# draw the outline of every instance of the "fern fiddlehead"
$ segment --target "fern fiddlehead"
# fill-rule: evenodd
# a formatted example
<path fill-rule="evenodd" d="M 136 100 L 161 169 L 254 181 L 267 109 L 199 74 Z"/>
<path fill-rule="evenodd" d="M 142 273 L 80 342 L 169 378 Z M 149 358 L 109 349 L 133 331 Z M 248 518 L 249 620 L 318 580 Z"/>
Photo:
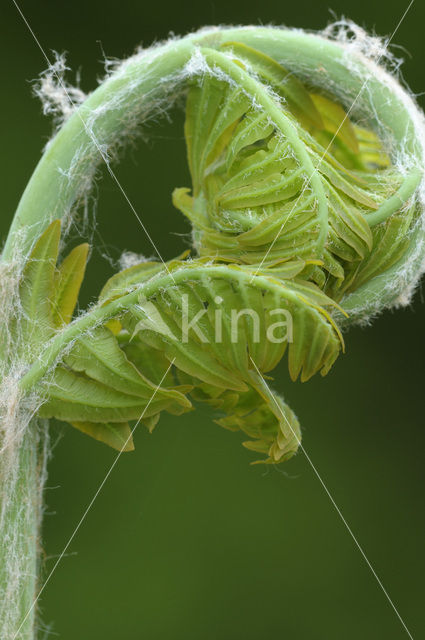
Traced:
<path fill-rule="evenodd" d="M 244 444 L 270 463 L 285 461 L 297 451 L 301 433 L 295 414 L 264 381 L 263 375 L 272 371 L 287 351 L 290 376 L 305 381 L 318 372 L 325 376 L 343 348 L 341 328 L 389 306 L 419 279 L 424 252 L 423 209 L 420 189 L 423 179 L 423 150 L 417 132 L 420 119 L 412 103 L 387 74 L 359 56 L 349 74 L 345 47 L 322 37 L 266 28 L 221 29 L 196 34 L 130 59 L 88 98 L 52 141 L 21 200 L 2 257 L 6 265 L 20 252 L 18 287 L 20 312 L 3 331 L 3 345 L 14 335 L 18 350 L 2 354 L 10 368 L 17 353 L 23 365 L 18 387 L 23 398 L 36 394 L 39 418 L 57 418 L 120 450 L 133 448 L 129 421 L 140 419 L 152 431 L 162 410 L 177 415 L 193 409 L 193 401 L 206 403 L 216 412 L 218 425 L 243 432 L 250 438 Z M 100 158 L 149 110 L 180 86 L 188 87 L 185 130 L 192 187 L 175 189 L 172 202 L 192 223 L 193 251 L 167 263 L 145 262 L 118 273 L 103 288 L 95 307 L 71 321 L 85 269 L 88 246 L 78 247 L 57 267 L 61 237 L 73 208 L 84 193 Z M 361 94 L 365 77 L 369 87 L 353 117 L 347 111 L 351 98 Z"/>

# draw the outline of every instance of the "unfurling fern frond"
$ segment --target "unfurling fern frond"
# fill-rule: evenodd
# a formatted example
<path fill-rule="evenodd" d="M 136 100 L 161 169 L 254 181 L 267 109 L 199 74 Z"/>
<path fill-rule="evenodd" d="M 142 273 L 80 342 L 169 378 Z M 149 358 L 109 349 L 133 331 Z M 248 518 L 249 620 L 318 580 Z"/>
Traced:
<path fill-rule="evenodd" d="M 395 168 L 375 130 L 351 120 L 338 101 L 318 87 L 308 86 L 274 59 L 242 42 L 228 41 L 217 49 L 200 49 L 204 60 L 201 74 L 192 78 L 188 89 L 185 131 L 192 187 L 175 189 L 172 202 L 192 223 L 194 251 L 164 264 L 155 261 L 140 263 L 113 276 L 103 288 L 96 306 L 69 326 L 68 333 L 62 328 L 70 321 L 85 268 L 87 245 L 79 246 L 56 268 L 60 236 L 60 221 L 53 222 L 36 243 L 23 274 L 20 295 L 25 318 L 21 328 L 32 342 L 51 342 L 50 366 L 44 366 L 44 401 L 39 415 L 62 419 L 95 438 L 121 450 L 133 448 L 129 421 L 140 420 L 152 431 L 162 410 L 177 415 L 193 409 L 192 402 L 210 405 L 221 427 L 242 431 L 250 438 L 244 445 L 265 456 L 265 462 L 278 462 L 293 456 L 300 442 L 300 427 L 292 410 L 267 385 L 262 375 L 273 370 L 287 352 L 290 378 L 305 381 L 316 373 L 327 374 L 344 345 L 337 323 L 346 315 L 342 308 L 348 296 L 402 259 L 409 246 L 408 233 L 417 220 L 419 210 L 414 194 L 418 179 L 414 171 L 405 177 Z M 65 349 L 56 349 L 60 332 L 67 335 Z"/>
<path fill-rule="evenodd" d="M 191 398 L 208 404 L 218 412 L 217 422 L 224 427 L 243 430 L 252 440 L 245 444 L 251 449 L 267 453 L 270 463 L 285 459 L 295 452 L 299 441 L 299 425 L 293 413 L 278 396 L 267 390 L 254 368 L 266 372 L 272 370 L 287 351 L 291 378 L 306 380 L 318 371 L 327 373 L 339 352 L 343 340 L 329 312 L 337 305 L 312 284 L 295 277 L 305 267 L 304 263 L 285 263 L 278 267 L 255 272 L 251 267 L 201 259 L 174 260 L 166 265 L 143 263 L 118 274 L 108 282 L 100 296 L 100 308 L 107 308 L 108 304 L 132 295 L 135 300 L 112 319 L 108 318 L 74 340 L 46 378 L 46 398 L 40 410 L 40 416 L 64 420 L 88 434 L 117 448 L 133 446 L 128 422 L 143 417 L 142 421 L 150 430 L 156 423 L 162 410 L 178 415 L 192 408 Z M 44 322 L 37 326 L 44 340 L 55 335 L 55 317 L 63 315 L 58 300 L 66 300 L 67 312 L 73 295 L 75 304 L 80 280 L 72 279 L 66 284 L 55 266 L 58 253 L 60 224 L 53 222 L 37 243 L 24 274 L 22 288 L 32 292 L 31 302 L 34 308 L 44 303 Z M 171 361 L 174 365 L 159 389 L 157 385 L 161 375 Z M 191 319 L 198 317 L 199 321 L 191 328 Z M 78 247 L 71 255 L 84 254 Z"/>
<path fill-rule="evenodd" d="M 376 59 L 377 39 L 367 53 L 364 32 L 345 23 L 339 38 L 332 28 L 321 34 L 267 27 L 208 28 L 141 51 L 116 67 L 78 107 L 66 108 L 66 119 L 47 147 L 22 196 L 0 256 L 0 541 L 0 613 L 0 638 L 34 639 L 42 492 L 48 448 L 47 422 L 37 418 L 56 418 L 121 452 L 134 449 L 133 434 L 139 422 L 152 432 L 163 411 L 178 415 L 206 405 L 218 426 L 243 433 L 243 444 L 266 464 L 286 461 L 298 451 L 301 435 L 297 417 L 271 385 L 274 368 L 286 357 L 291 379 L 305 381 L 317 373 L 326 375 L 343 349 L 342 330 L 356 322 L 365 322 L 381 311 L 407 302 L 425 269 L 425 124 L 413 99 Z M 103 287 L 96 302 L 84 313 L 74 313 L 90 247 L 81 244 L 60 262 L 67 232 L 78 223 L 77 208 L 88 203 L 98 165 L 109 162 L 144 123 L 186 96 L 185 138 L 192 184 L 174 190 L 172 201 L 192 225 L 192 249 L 169 262 L 145 261 L 114 275 Z"/>

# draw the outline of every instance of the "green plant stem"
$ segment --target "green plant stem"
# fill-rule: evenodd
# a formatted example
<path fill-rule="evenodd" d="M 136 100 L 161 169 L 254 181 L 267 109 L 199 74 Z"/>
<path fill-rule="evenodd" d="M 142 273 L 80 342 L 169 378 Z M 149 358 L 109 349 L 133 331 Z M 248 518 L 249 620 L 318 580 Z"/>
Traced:
<path fill-rule="evenodd" d="M 368 224 L 372 227 L 385 221 L 390 216 L 397 211 L 413 196 L 423 179 L 423 173 L 421 170 L 414 168 L 406 177 L 398 191 L 391 197 L 380 207 L 375 212 L 368 214 L 367 218 Z"/>
<path fill-rule="evenodd" d="M 25 427 L 20 442 L 18 437 L 2 454 L 0 464 L 1 499 L 0 508 L 1 515 L 0 529 L 0 637 L 4 640 L 30 640 L 34 637 L 34 625 L 36 609 L 33 605 L 36 596 L 38 565 L 39 532 L 41 517 L 42 498 L 41 494 L 46 432 L 44 427 L 40 428 L 38 420 L 34 419 Z"/>

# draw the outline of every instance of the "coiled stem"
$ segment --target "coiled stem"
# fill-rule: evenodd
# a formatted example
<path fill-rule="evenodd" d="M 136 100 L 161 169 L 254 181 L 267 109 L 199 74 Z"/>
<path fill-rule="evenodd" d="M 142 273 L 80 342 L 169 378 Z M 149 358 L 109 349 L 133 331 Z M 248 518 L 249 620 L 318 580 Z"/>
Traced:
<path fill-rule="evenodd" d="M 126 421 L 139 414 L 155 384 L 156 369 L 149 380 L 143 369 L 148 346 L 154 362 L 176 361 L 176 380 L 167 380 L 145 425 L 152 429 L 162 408 L 181 414 L 192 406 L 184 394 L 192 389 L 196 399 L 229 412 L 217 422 L 230 429 L 241 428 L 251 438 L 245 446 L 266 455 L 272 463 L 291 457 L 299 444 L 298 422 L 292 411 L 265 388 L 249 364 L 247 351 L 262 371 L 271 370 L 283 355 L 286 346 L 264 349 L 252 342 L 247 321 L 244 345 L 216 345 L 203 351 L 197 343 L 184 351 L 167 334 L 181 305 L 176 294 L 183 292 L 194 308 L 210 314 L 202 327 L 211 332 L 212 303 L 216 300 L 247 301 L 261 311 L 262 330 L 269 330 L 271 304 L 277 302 L 290 309 L 298 322 L 295 345 L 288 347 L 291 377 L 307 379 L 317 371 L 327 372 L 341 349 L 342 337 L 333 317 L 347 310 L 355 320 L 394 303 L 405 284 L 416 283 L 425 254 L 424 218 L 417 213 L 415 197 L 424 177 L 423 139 L 417 132 L 423 125 L 415 105 L 390 75 L 362 55 L 350 56 L 344 46 L 325 37 L 288 30 L 259 27 L 207 29 L 132 56 L 98 87 L 65 123 L 46 149 L 19 203 L 1 258 L 5 264 L 23 256 L 16 268 L 19 292 L 24 312 L 12 321 L 34 340 L 19 387 L 19 392 L 41 391 L 47 401 L 39 415 L 60 417 L 98 438 L 96 416 L 104 429 L 101 439 L 115 447 Z M 125 271 L 101 297 L 98 305 L 68 326 L 85 265 L 86 252 L 80 250 L 56 271 L 60 233 L 70 221 L 74 210 L 88 194 L 97 167 L 103 160 L 110 169 L 110 155 L 134 132 L 138 125 L 185 89 L 189 79 L 215 70 L 246 94 L 284 136 L 298 165 L 293 174 L 295 184 L 301 174 L 312 188 L 301 213 L 316 207 L 319 231 L 314 239 L 314 253 L 303 262 L 298 256 L 285 256 L 284 264 L 263 264 L 248 254 L 234 261 L 231 233 L 194 223 L 195 232 L 212 238 L 211 245 L 203 244 L 193 263 L 175 260 L 161 274 L 157 266 L 139 266 L 136 273 Z M 309 148 L 296 125 L 253 69 L 239 63 L 221 49 L 227 41 L 249 46 L 285 66 L 307 86 L 328 91 L 357 116 L 362 116 L 385 143 L 393 160 L 404 155 L 402 182 L 384 203 L 354 220 L 361 241 L 353 246 L 359 255 L 366 252 L 373 227 L 382 229 L 374 238 L 377 245 L 388 230 L 399 243 L 400 228 L 404 243 L 398 259 L 380 274 L 366 268 L 355 290 L 330 297 L 307 279 L 322 266 L 333 225 L 331 200 L 342 206 L 337 187 L 326 189 L 318 171 L 317 148 Z M 47 439 L 32 422 L 28 424 L 18 444 L 12 472 L 0 478 L 2 493 L 2 568 L 0 589 L 4 595 L 3 608 L 13 602 L 11 612 L 1 611 L 8 625 L 3 626 L 5 640 L 12 640 L 15 626 L 22 624 L 18 637 L 27 640 L 33 637 L 37 547 L 40 506 L 40 448 Z M 146 310 L 153 299 L 166 326 L 162 336 L 149 325 L 147 341 L 132 341 L 140 324 L 149 320 Z M 180 190 L 175 202 L 192 220 L 207 213 L 193 208 L 186 190 Z M 220 250 L 227 241 L 230 254 L 215 262 L 211 250 L 214 240 Z M 58 311 L 65 280 L 70 292 L 62 316 Z M 57 396 L 45 382 L 47 372 L 54 378 Z M 342 266 L 334 263 L 333 279 L 340 280 Z M 251 249 L 252 245 L 253 234 L 249 228 L 243 239 Z M 399 226 L 384 225 L 399 213 Z M 3 372 L 14 354 L 4 353 Z M 329 183 L 340 178 L 331 166 Z M 371 201 L 364 192 L 359 204 Z M 350 255 L 345 246 L 342 262 Z M 211 201 L 218 194 L 210 188 Z M 295 280 L 302 273 L 307 280 Z"/>

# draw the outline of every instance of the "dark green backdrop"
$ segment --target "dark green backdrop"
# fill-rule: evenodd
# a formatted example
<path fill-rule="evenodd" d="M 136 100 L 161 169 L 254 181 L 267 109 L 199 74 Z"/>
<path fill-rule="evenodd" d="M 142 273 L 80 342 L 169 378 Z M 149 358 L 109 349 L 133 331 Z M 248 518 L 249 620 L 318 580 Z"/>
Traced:
<path fill-rule="evenodd" d="M 240 447 L 241 437 L 214 426 L 208 414 L 200 411 L 181 418 L 164 417 L 154 434 L 136 433 L 136 451 L 122 457 L 46 589 L 40 605 L 43 625 L 63 640 L 180 640 L 261 640 L 272 637 L 293 640 L 396 640 L 408 637 L 303 455 L 278 468 L 251 467 L 252 454 Z M 369 329 L 355 329 L 346 336 L 347 350 L 328 377 L 302 385 L 290 383 L 283 365 L 277 373 L 276 387 L 283 391 L 302 421 L 305 447 L 416 639 L 423 636 L 424 514 L 423 508 L 424 396 L 424 307 L 420 290 L 410 308 L 380 317 Z M 294 27 L 321 28 L 332 18 L 327 2 L 306 0 L 285 3 L 272 0 L 181 2 L 41 1 L 21 0 L 21 6 L 45 50 L 68 50 L 70 67 L 82 70 L 82 87 L 89 91 L 102 73 L 101 55 L 121 57 L 130 54 L 135 46 L 211 23 L 283 23 Z M 29 81 L 45 68 L 45 61 L 10 0 L 2 0 L 0 29 L 1 107 L 1 233 L 5 233 L 18 200 L 52 128 L 31 93 Z M 188 227 L 171 205 L 170 194 L 174 186 L 187 186 L 181 114 L 174 114 L 172 123 L 152 123 L 146 130 L 147 142 L 128 152 L 116 173 L 164 256 L 170 258 L 186 246 Z M 45 573 L 49 572 L 113 460 L 115 452 L 58 423 L 52 428 L 53 451 L 49 469 L 44 535 Z M 83 297 L 86 303 L 113 270 L 102 254 L 115 261 L 123 248 L 151 255 L 152 248 L 114 184 L 106 176 L 100 185 L 93 253 Z M 404 77 L 418 94 L 425 89 L 423 66 L 425 5 L 416 0 L 394 40 L 405 49 Z M 383 35 L 391 32 L 408 4 L 406 0 L 365 1 L 330 0 L 332 9 Z"/>

